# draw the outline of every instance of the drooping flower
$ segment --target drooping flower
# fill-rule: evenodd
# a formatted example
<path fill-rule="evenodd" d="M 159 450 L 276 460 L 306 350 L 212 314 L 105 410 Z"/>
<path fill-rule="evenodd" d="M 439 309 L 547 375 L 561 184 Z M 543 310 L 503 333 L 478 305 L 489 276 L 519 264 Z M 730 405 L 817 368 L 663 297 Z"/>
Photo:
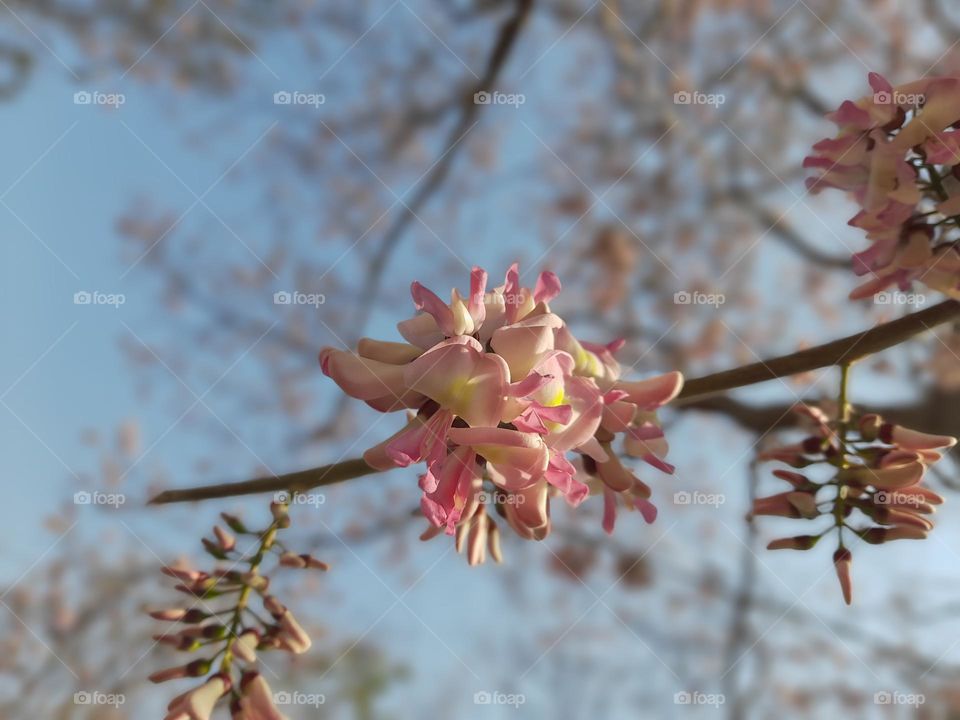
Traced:
<path fill-rule="evenodd" d="M 676 372 L 641 381 L 621 381 L 621 368 L 613 356 L 623 342 L 601 345 L 578 341 L 549 304 L 560 292 L 560 281 L 550 272 L 541 273 L 533 289 L 521 286 L 518 266 L 510 266 L 503 285 L 487 291 L 487 272 L 474 267 L 467 297 L 453 289 L 450 304 L 419 283 L 412 283 L 411 294 L 419 314 L 397 325 L 407 344 L 361 339 L 355 353 L 325 347 L 320 353 L 321 369 L 347 393 L 384 412 L 406 409 L 414 411 L 404 428 L 364 453 L 365 462 L 380 470 L 423 462 L 421 510 L 433 528 L 424 535 L 455 534 L 458 549 L 466 549 L 470 564 L 482 562 L 488 550 L 495 560 L 500 561 L 499 530 L 488 509 L 497 511 L 522 538 L 543 539 L 550 531 L 549 497 L 560 494 L 572 507 L 581 504 L 593 491 L 604 495 L 604 528 L 612 532 L 617 505 L 638 510 L 651 523 L 656 515 L 649 488 L 616 459 L 612 443 L 622 435 L 624 451 L 663 472 L 672 473 L 674 468 L 663 460 L 668 450 L 655 411 L 678 395 L 684 378 Z"/>
<path fill-rule="evenodd" d="M 812 434 L 798 443 L 761 452 L 758 459 L 780 461 L 802 471 L 777 469 L 772 474 L 791 485 L 791 490 L 755 500 L 751 514 L 811 520 L 829 518 L 821 532 L 778 539 L 769 543 L 768 549 L 810 550 L 826 535 L 835 530 L 838 542 L 834 564 L 846 604 L 852 600 L 850 573 L 852 555 L 844 540 L 845 531 L 873 545 L 901 539 L 924 539 L 934 526 L 929 517 L 944 499 L 933 491 L 921 485 L 926 469 L 942 457 L 941 452 L 957 443 L 955 438 L 924 433 L 887 422 L 877 414 L 867 413 L 843 422 L 831 419 L 818 408 L 800 404 L 795 409 L 804 415 L 813 428 Z M 814 478 L 819 465 L 830 469 L 828 478 L 820 481 Z"/>
<path fill-rule="evenodd" d="M 861 209 L 848 223 L 865 231 L 871 247 L 853 256 L 854 272 L 870 279 L 851 293 L 852 299 L 869 297 L 895 285 L 906 291 L 915 280 L 954 298 L 960 297 L 960 130 L 960 77 L 931 77 L 894 87 L 879 74 L 870 73 L 869 80 L 873 93 L 856 101 L 847 101 L 827 117 L 840 127 L 837 137 L 819 141 L 803 165 L 821 172 L 806 182 L 811 193 L 828 186 L 850 192 Z"/>

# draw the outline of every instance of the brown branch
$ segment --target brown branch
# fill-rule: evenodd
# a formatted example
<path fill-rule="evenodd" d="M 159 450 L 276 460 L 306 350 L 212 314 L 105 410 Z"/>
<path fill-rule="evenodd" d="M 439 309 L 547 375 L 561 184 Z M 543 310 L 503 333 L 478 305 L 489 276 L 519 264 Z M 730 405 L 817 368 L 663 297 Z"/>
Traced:
<path fill-rule="evenodd" d="M 272 475 L 242 482 L 222 484 L 162 492 L 149 501 L 149 504 L 165 504 L 281 491 L 302 492 L 313 488 L 334 484 L 378 472 L 361 459 L 357 458 L 315 468 L 281 475 Z"/>
<path fill-rule="evenodd" d="M 850 363 L 899 344 L 938 325 L 960 317 L 960 302 L 949 300 L 922 311 L 876 326 L 863 332 L 798 352 L 687 381 L 679 397 L 681 401 L 701 398 L 719 392 L 844 363 Z M 163 504 L 280 491 L 303 491 L 352 479 L 377 472 L 360 458 L 279 476 L 269 476 L 243 482 L 166 491 L 151 499 L 150 504 Z"/>
<path fill-rule="evenodd" d="M 936 326 L 960 317 L 960 302 L 949 300 L 932 307 L 874 327 L 868 330 L 824 344 L 797 352 L 687 381 L 679 396 L 680 400 L 698 398 L 711 394 L 836 365 L 842 363 L 850 363 L 897 345 Z"/>
<path fill-rule="evenodd" d="M 450 132 L 440 158 L 429 172 L 426 178 L 409 203 L 404 203 L 402 212 L 387 230 L 368 263 L 368 274 L 360 297 L 368 299 L 360 308 L 351 325 L 361 335 L 377 297 L 381 279 L 393 253 L 411 222 L 415 219 L 421 209 L 439 189 L 449 173 L 465 135 L 472 129 L 481 107 L 475 100 L 475 94 L 483 91 L 492 92 L 502 68 L 509 57 L 524 24 L 533 6 L 533 0 L 516 0 L 514 12 L 502 25 L 483 74 L 463 96 L 460 117 Z"/>

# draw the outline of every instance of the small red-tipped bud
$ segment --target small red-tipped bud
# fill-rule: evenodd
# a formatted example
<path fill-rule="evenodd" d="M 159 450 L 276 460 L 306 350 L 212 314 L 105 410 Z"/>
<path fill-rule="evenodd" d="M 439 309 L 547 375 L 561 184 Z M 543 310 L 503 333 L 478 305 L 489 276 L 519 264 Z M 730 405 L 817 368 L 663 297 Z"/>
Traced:
<path fill-rule="evenodd" d="M 788 482 L 796 489 L 801 489 L 808 490 L 814 485 L 806 476 L 796 472 L 780 469 L 775 469 L 772 474 L 777 477 Z"/>
<path fill-rule="evenodd" d="M 883 528 L 879 527 L 870 528 L 857 534 L 866 542 L 872 544 L 881 544 L 885 542 L 902 539 L 925 539 L 927 536 L 927 532 L 921 528 L 912 526 L 895 526 Z"/>
<path fill-rule="evenodd" d="M 201 541 L 207 553 L 217 559 L 226 560 L 228 557 L 225 551 L 215 542 L 207 538 L 201 538 Z"/>
<path fill-rule="evenodd" d="M 184 665 L 165 669 L 154 673 L 148 676 L 148 681 L 155 683 L 162 683 L 170 680 L 188 677 L 188 665 Z"/>
<path fill-rule="evenodd" d="M 204 579 L 208 577 L 207 573 L 200 571 L 166 566 L 160 569 L 163 574 L 173 577 L 184 582 L 195 582 Z"/>
<path fill-rule="evenodd" d="M 790 549 L 797 550 L 808 550 L 815 546 L 821 536 L 805 535 L 778 539 L 770 542 L 767 547 L 768 550 Z"/>
<path fill-rule="evenodd" d="M 850 572 L 852 561 L 852 556 L 849 550 L 845 548 L 840 548 L 833 554 L 833 561 L 835 569 L 841 588 L 844 600 L 847 605 L 852 604 L 852 589 Z"/>
<path fill-rule="evenodd" d="M 213 530 L 220 548 L 226 552 L 232 551 L 236 545 L 236 538 L 232 535 L 218 526 L 214 526 Z"/>
<path fill-rule="evenodd" d="M 247 533 L 248 531 L 246 527 L 238 517 L 227 513 L 221 513 L 221 517 L 230 529 L 235 532 L 241 534 Z"/>
<path fill-rule="evenodd" d="M 279 561 L 280 566 L 302 569 L 306 567 L 306 561 L 299 555 L 289 551 L 281 554 Z"/>
<path fill-rule="evenodd" d="M 263 600 L 264 609 L 276 618 L 277 618 L 283 615 L 287 608 L 274 596 L 265 596 Z"/>

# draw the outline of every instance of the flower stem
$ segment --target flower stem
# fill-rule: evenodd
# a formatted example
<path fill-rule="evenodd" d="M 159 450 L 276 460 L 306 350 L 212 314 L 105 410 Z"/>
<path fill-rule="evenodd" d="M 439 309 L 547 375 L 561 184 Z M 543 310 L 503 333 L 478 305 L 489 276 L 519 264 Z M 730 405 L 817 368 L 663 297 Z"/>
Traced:
<path fill-rule="evenodd" d="M 838 397 L 838 425 L 837 430 L 841 455 L 840 460 L 841 471 L 849 466 L 847 459 L 846 440 L 851 413 L 851 406 L 848 400 L 850 367 L 852 363 L 846 362 L 840 366 L 840 377 Z M 844 548 L 843 535 L 845 512 L 846 487 L 838 478 L 837 483 L 837 493 L 834 506 L 834 515 L 838 538 L 838 545 L 840 549 Z"/>
<path fill-rule="evenodd" d="M 233 661 L 233 646 L 238 637 L 238 632 L 241 626 L 243 613 L 247 607 L 252 589 L 251 584 L 246 584 L 241 591 L 234 609 L 224 650 L 224 655 L 220 665 L 220 673 L 229 674 Z M 279 525 L 275 520 L 262 536 L 257 553 L 249 560 L 250 572 L 256 574 L 267 552 L 274 543 Z"/>

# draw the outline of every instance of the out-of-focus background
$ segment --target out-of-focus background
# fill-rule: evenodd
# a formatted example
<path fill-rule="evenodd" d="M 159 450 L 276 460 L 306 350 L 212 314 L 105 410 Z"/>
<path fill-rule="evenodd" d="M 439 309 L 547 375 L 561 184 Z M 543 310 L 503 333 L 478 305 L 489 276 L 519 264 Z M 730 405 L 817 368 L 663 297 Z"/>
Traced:
<path fill-rule="evenodd" d="M 566 288 L 554 306 L 585 340 L 628 339 L 620 358 L 640 376 L 677 368 L 692 377 L 837 337 L 937 301 L 920 296 L 909 305 L 850 302 L 849 254 L 865 246 L 859 231 L 845 225 L 854 207 L 838 193 L 808 196 L 800 163 L 812 143 L 834 131 L 822 114 L 867 92 L 869 70 L 899 82 L 960 71 L 960 13 L 946 0 L 727 0 L 313 3 L 248 0 L 1 0 L 0 5 L 0 218 L 3 351 L 0 355 L 0 423 L 5 475 L 0 517 L 0 718 L 152 718 L 180 688 L 146 684 L 146 675 L 178 659 L 149 639 L 156 626 L 141 611 L 175 599 L 158 566 L 200 556 L 199 538 L 223 509 L 256 520 L 267 514 L 265 497 L 147 509 L 144 501 L 159 489 L 291 471 L 351 457 L 396 430 L 400 421 L 344 399 L 315 362 L 320 346 L 352 346 L 363 335 L 395 340 L 394 323 L 413 313 L 408 286 L 416 278 L 443 295 L 481 264 L 495 280 L 516 260 L 529 283 L 542 268 L 558 272 Z M 763 546 L 797 525 L 744 520 L 752 495 L 778 487 L 754 454 L 789 430 L 793 402 L 833 398 L 837 374 L 822 371 L 665 411 L 676 477 L 646 474 L 662 512 L 653 526 L 629 514 L 607 538 L 595 499 L 573 513 L 555 502 L 553 534 L 540 544 L 505 535 L 505 564 L 470 569 L 444 538 L 422 544 L 415 470 L 399 470 L 324 489 L 323 503 L 295 507 L 292 545 L 331 562 L 332 572 L 285 585 L 289 602 L 316 638 L 310 655 L 270 660 L 270 685 L 308 699 L 283 708 L 292 718 L 581 718 L 954 717 L 960 715 L 958 596 L 960 480 L 950 459 L 930 479 L 947 500 L 930 540 L 854 549 L 855 605 L 843 607 L 826 547 L 806 553 L 768 553 Z M 960 434 L 960 337 L 950 326 L 864 364 L 853 377 L 853 400 L 920 430 Z M 123 696 L 116 706 L 88 702 L 97 693 Z"/>

